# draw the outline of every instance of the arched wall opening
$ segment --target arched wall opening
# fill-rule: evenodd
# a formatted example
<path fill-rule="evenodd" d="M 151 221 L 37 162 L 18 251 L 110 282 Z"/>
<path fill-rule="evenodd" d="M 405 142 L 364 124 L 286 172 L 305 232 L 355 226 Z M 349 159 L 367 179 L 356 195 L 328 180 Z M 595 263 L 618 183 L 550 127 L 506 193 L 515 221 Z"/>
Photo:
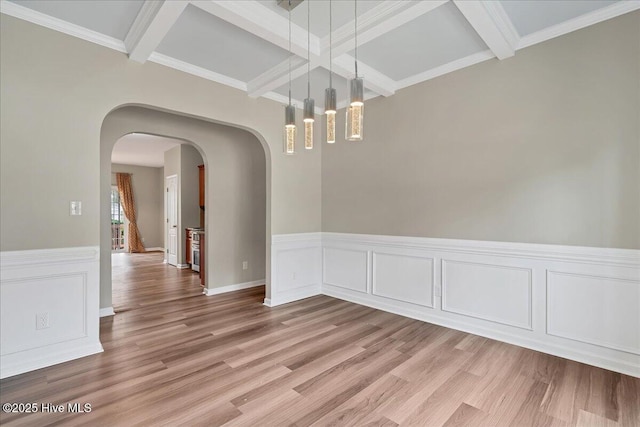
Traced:
<path fill-rule="evenodd" d="M 105 309 L 112 307 L 110 222 L 111 154 L 117 140 L 128 133 L 143 133 L 182 140 L 196 148 L 204 160 L 206 175 L 205 213 L 206 251 L 206 287 L 210 289 L 264 279 L 266 286 L 266 298 L 270 297 L 270 236 L 271 172 L 268 146 L 262 137 L 255 131 L 230 124 L 217 122 L 142 105 L 125 105 L 112 110 L 105 118 L 101 129 L 100 152 L 100 308 Z M 242 261 L 249 261 L 250 268 L 243 270 Z M 253 188 L 258 183 L 262 188 Z M 259 272 L 262 277 L 255 277 Z"/>

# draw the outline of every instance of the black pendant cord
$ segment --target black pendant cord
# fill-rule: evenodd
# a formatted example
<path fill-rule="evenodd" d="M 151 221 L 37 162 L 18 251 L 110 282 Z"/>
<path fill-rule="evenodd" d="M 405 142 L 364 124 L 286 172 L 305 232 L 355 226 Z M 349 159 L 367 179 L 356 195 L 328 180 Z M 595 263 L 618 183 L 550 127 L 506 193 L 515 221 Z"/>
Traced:
<path fill-rule="evenodd" d="M 289 20 L 288 27 L 288 33 L 289 41 L 288 45 L 289 49 L 288 68 L 289 80 L 288 94 L 289 98 L 289 105 L 291 105 L 291 0 L 288 1 L 289 6 L 288 11 L 288 16 Z"/>
<path fill-rule="evenodd" d="M 308 93 L 307 98 L 309 99 L 311 98 L 310 93 L 310 0 L 307 0 L 307 27 L 308 31 L 307 38 L 307 64 L 308 72 L 307 74 L 308 80 L 307 84 L 308 88 Z"/>
<path fill-rule="evenodd" d="M 354 0 L 354 6 L 355 24 L 354 28 L 355 30 L 355 73 L 356 79 L 358 76 L 358 71 L 357 54 L 358 48 L 357 33 L 357 24 L 358 20 L 357 9 L 357 0 Z"/>
<path fill-rule="evenodd" d="M 333 75 L 332 68 L 332 0 L 329 0 L 330 20 L 329 19 L 330 33 L 329 35 L 330 39 L 330 74 L 329 79 L 330 87 L 332 90 L 332 79 Z"/>

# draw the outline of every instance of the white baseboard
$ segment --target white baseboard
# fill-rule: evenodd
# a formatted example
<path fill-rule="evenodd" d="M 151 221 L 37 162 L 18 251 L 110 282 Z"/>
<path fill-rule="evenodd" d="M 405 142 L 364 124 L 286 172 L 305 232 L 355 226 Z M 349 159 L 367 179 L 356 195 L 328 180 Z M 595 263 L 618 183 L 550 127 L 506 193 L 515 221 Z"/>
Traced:
<path fill-rule="evenodd" d="M 0 281 L 0 377 L 3 378 L 103 351 L 99 339 L 99 247 L 80 247 L 41 250 L 31 250 L 0 253 L 0 269 L 2 273 Z M 38 328 L 40 321 L 46 323 Z"/>
<path fill-rule="evenodd" d="M 99 313 L 100 317 L 103 317 L 114 316 L 115 314 L 113 307 L 108 307 L 104 308 L 100 308 Z"/>
<path fill-rule="evenodd" d="M 302 233 L 297 235 L 272 236 L 272 289 L 264 304 L 271 307 L 319 294 L 323 294 L 412 318 L 513 344 L 630 375 L 640 377 L 640 323 L 637 318 L 640 307 L 640 251 L 619 249 L 393 236 L 364 235 L 340 233 Z"/>
<path fill-rule="evenodd" d="M 272 292 L 272 298 L 265 298 L 264 305 L 269 307 L 273 307 L 292 302 L 297 301 L 317 295 L 321 295 L 321 291 L 320 286 L 310 286 L 296 289 L 290 292 L 280 293 L 275 299 Z"/>
<path fill-rule="evenodd" d="M 205 288 L 203 293 L 208 296 L 211 296 L 231 292 L 265 285 L 265 279 L 248 282 L 230 285 L 214 288 Z"/>
<path fill-rule="evenodd" d="M 152 247 L 148 248 L 145 248 L 145 251 L 148 252 L 164 252 L 165 250 L 164 248 L 158 247 Z"/>
<path fill-rule="evenodd" d="M 177 264 L 175 267 L 179 269 L 187 269 L 191 267 L 191 265 L 189 264 Z"/>

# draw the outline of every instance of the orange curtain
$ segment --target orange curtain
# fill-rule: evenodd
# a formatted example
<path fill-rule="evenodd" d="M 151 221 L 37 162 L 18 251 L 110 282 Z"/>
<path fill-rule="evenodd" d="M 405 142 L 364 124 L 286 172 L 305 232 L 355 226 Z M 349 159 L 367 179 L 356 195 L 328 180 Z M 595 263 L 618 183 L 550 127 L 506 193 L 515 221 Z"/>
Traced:
<path fill-rule="evenodd" d="M 126 173 L 117 173 L 116 175 L 119 194 L 124 213 L 129 222 L 128 235 L 128 252 L 145 252 L 144 246 L 141 240 L 139 230 L 137 226 L 134 199 L 131 182 L 131 175 Z"/>

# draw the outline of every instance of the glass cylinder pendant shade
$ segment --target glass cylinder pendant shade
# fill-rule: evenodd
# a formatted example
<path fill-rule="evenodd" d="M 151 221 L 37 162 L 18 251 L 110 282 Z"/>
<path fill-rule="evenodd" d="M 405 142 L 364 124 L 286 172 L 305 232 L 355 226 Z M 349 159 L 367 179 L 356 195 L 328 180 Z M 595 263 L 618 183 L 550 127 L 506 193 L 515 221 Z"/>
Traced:
<path fill-rule="evenodd" d="M 315 104 L 314 99 L 306 98 L 304 101 L 304 143 L 305 149 L 313 149 L 313 128 L 315 109 Z"/>
<path fill-rule="evenodd" d="M 285 121 L 284 144 L 284 153 L 290 155 L 295 154 L 296 127 L 295 122 L 295 107 L 292 105 L 287 105 L 285 108 Z"/>
<path fill-rule="evenodd" d="M 332 88 L 326 88 L 325 91 L 325 104 L 326 126 L 326 131 L 327 143 L 335 143 L 336 139 L 335 131 L 336 127 L 335 114 L 336 116 L 336 107 L 337 103 L 336 98 L 336 90 Z"/>
<path fill-rule="evenodd" d="M 363 141 L 363 135 L 364 91 L 363 78 L 358 78 L 351 79 L 349 83 L 350 89 L 350 103 L 346 111 L 346 129 L 345 138 L 350 141 Z"/>

